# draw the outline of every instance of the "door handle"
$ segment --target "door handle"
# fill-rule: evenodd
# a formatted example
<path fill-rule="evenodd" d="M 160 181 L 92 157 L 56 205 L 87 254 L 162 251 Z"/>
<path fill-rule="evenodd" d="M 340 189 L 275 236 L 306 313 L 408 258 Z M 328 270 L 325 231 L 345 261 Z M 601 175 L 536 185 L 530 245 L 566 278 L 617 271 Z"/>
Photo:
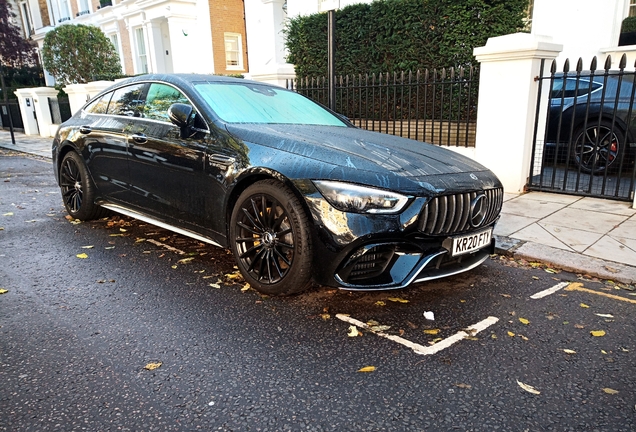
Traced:
<path fill-rule="evenodd" d="M 79 131 L 83 134 L 88 134 L 92 132 L 92 128 L 88 126 L 80 126 Z"/>
<path fill-rule="evenodd" d="M 130 137 L 137 143 L 142 144 L 147 142 L 147 136 L 144 134 L 134 134 Z"/>

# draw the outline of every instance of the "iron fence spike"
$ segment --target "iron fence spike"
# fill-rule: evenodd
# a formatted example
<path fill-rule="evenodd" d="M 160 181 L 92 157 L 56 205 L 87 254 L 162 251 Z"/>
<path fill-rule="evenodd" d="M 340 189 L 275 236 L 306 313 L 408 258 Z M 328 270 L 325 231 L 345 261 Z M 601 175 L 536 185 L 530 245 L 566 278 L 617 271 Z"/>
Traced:
<path fill-rule="evenodd" d="M 580 56 L 577 63 L 576 70 L 577 72 L 581 72 L 583 68 L 583 61 L 581 57 Z"/>
<path fill-rule="evenodd" d="M 605 70 L 608 71 L 611 69 L 611 55 L 608 55 L 605 62 L 604 67 Z"/>
<path fill-rule="evenodd" d="M 621 58 L 620 62 L 619 63 L 619 69 L 621 70 L 625 69 L 627 60 L 627 57 L 625 53 L 624 53 Z"/>
<path fill-rule="evenodd" d="M 590 69 L 593 73 L 597 68 L 597 58 L 598 57 L 594 56 L 591 62 Z"/>

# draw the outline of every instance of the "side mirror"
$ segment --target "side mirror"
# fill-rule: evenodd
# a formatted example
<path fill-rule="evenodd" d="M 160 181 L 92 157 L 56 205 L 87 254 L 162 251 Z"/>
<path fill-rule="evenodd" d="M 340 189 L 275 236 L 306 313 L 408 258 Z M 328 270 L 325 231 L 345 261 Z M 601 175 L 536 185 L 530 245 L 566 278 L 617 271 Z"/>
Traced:
<path fill-rule="evenodd" d="M 181 128 L 186 128 L 190 125 L 193 107 L 187 104 L 178 103 L 174 103 L 169 107 L 168 111 L 168 115 L 171 121 L 177 126 Z"/>

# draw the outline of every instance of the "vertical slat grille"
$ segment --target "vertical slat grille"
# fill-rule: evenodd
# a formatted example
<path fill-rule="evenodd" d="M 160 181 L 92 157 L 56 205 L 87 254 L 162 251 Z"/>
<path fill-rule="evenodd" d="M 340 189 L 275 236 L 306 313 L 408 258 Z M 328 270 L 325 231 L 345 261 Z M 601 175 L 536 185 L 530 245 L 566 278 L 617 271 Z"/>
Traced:
<path fill-rule="evenodd" d="M 419 230 L 428 234 L 435 235 L 450 235 L 466 231 L 488 225 L 494 221 L 500 213 L 503 201 L 503 189 L 499 188 L 496 188 L 483 191 L 476 191 L 458 194 L 440 196 L 432 198 L 427 204 L 420 214 Z M 487 206 L 484 221 L 478 226 L 474 228 L 471 224 L 471 204 L 478 195 L 484 193 Z"/>

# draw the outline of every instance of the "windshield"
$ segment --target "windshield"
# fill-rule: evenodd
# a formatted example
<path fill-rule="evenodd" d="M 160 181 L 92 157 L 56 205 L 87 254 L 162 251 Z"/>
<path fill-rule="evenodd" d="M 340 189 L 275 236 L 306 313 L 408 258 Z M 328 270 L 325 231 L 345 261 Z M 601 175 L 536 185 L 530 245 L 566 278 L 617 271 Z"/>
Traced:
<path fill-rule="evenodd" d="M 295 92 L 252 83 L 219 83 L 205 83 L 195 84 L 198 91 L 219 118 L 228 123 L 296 124 L 337 126 L 346 127 L 345 123 L 337 117 L 319 105 Z"/>

